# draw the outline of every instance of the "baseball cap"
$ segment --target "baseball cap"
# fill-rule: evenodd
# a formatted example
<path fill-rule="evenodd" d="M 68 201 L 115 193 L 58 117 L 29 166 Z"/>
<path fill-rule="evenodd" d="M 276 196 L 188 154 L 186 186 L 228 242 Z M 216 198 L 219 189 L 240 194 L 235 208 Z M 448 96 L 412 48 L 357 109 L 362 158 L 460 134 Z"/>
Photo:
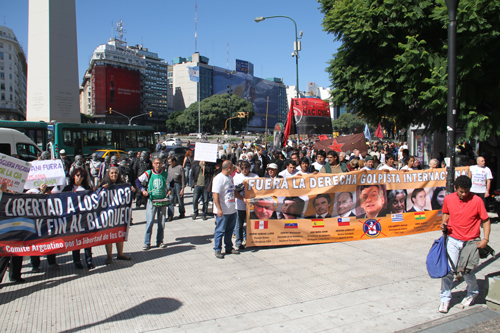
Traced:
<path fill-rule="evenodd" d="M 267 168 L 270 169 L 278 169 L 278 168 L 277 164 L 273 163 L 271 163 L 267 165 Z"/>
<path fill-rule="evenodd" d="M 66 155 L 66 151 L 63 149 L 61 149 L 59 153 L 61 154 L 59 155 Z"/>

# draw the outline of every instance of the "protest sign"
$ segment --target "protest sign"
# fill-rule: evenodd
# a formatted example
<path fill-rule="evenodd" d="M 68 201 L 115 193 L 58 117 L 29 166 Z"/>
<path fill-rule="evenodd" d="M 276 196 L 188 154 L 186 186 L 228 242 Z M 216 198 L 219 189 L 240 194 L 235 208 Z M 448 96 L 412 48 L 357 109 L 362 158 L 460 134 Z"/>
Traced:
<path fill-rule="evenodd" d="M 24 188 L 27 189 L 39 188 L 41 185 L 46 184 L 47 186 L 66 185 L 66 178 L 62 162 L 61 160 L 42 160 L 40 161 L 31 161 L 31 167 Z"/>
<path fill-rule="evenodd" d="M 445 195 L 446 169 L 430 169 L 428 170 L 404 172 L 400 171 L 360 171 L 337 174 L 329 174 L 321 173 L 283 179 L 257 178 L 245 180 L 245 197 L 251 199 L 251 205 L 247 205 L 247 247 L 336 242 L 399 236 L 438 230 L 442 219 L 441 209 Z M 468 167 L 456 168 L 456 176 L 469 174 Z"/>
<path fill-rule="evenodd" d="M 14 158 L 10 156 L 0 153 L 0 184 L 7 183 L 7 189 L 19 193 L 23 192 L 25 183 L 30 169 L 30 164 L 22 160 Z"/>
<path fill-rule="evenodd" d="M 215 144 L 196 142 L 195 145 L 195 153 L 194 160 L 197 161 L 216 162 L 218 154 L 218 146 L 219 145 Z"/>
<path fill-rule="evenodd" d="M 0 192 L 0 256 L 36 256 L 60 253 L 110 243 L 125 241 L 132 215 L 131 205 L 133 196 L 130 185 L 116 185 L 106 189 L 101 188 L 96 191 L 65 192 L 47 195 L 41 194 L 27 194 L 19 195 Z"/>

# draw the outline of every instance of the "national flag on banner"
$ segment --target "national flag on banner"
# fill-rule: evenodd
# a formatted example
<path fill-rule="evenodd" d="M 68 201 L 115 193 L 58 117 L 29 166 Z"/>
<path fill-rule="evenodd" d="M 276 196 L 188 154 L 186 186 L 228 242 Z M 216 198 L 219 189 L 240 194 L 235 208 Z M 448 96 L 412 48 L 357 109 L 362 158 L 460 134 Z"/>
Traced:
<path fill-rule="evenodd" d="M 376 136 L 381 139 L 383 139 L 383 132 L 381 127 L 381 123 L 379 122 L 377 129 L 375 133 L 375 137 Z"/>
<path fill-rule="evenodd" d="M 298 228 L 298 223 L 297 223 L 294 221 L 286 221 L 288 222 L 284 224 L 284 228 Z"/>
<path fill-rule="evenodd" d="M 319 135 L 318 137 L 320 141 L 324 140 L 328 140 L 328 136 L 326 135 Z"/>
<path fill-rule="evenodd" d="M 268 221 L 255 221 L 255 228 L 253 229 L 268 229 Z"/>
<path fill-rule="evenodd" d="M 397 213 L 399 214 L 391 214 L 391 221 L 394 222 L 401 222 L 405 221 L 403 219 L 403 214 L 401 213 Z"/>
<path fill-rule="evenodd" d="M 350 224 L 350 218 L 348 217 L 344 217 L 342 218 L 338 218 L 338 226 L 349 226 Z"/>
<path fill-rule="evenodd" d="M 415 220 L 421 220 L 425 219 L 425 212 L 418 212 L 414 213 Z"/>
<path fill-rule="evenodd" d="M 324 227 L 324 223 L 323 219 L 315 219 L 311 220 L 312 224 L 312 226 L 313 228 Z"/>
<path fill-rule="evenodd" d="M 189 76 L 191 81 L 198 82 L 199 82 L 199 66 L 196 66 L 192 67 L 187 67 L 188 69 Z"/>

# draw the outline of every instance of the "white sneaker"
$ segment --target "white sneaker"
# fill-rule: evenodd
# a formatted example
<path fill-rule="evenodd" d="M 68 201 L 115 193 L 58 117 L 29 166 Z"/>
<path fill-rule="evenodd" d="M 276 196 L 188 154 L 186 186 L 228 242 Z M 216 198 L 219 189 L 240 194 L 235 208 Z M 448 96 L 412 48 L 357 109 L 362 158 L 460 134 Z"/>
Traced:
<path fill-rule="evenodd" d="M 474 301 L 477 298 L 478 294 L 477 294 L 473 296 L 467 296 L 463 299 L 461 303 L 457 305 L 458 308 L 463 309 L 466 307 L 469 307 Z"/>
<path fill-rule="evenodd" d="M 440 307 L 439 305 L 439 310 L 437 310 L 441 313 L 447 313 L 449 308 L 449 303 L 445 302 L 441 302 Z"/>

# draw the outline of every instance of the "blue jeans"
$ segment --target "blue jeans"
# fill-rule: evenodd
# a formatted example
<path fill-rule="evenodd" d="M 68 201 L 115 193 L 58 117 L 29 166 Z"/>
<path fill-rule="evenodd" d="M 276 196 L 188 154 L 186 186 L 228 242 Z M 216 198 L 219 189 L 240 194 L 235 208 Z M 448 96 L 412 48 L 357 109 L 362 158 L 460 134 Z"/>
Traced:
<path fill-rule="evenodd" d="M 207 216 L 208 202 L 208 194 L 205 186 L 195 186 L 193 192 L 193 210 L 195 215 L 198 215 L 198 202 L 201 196 L 202 202 L 202 212 L 203 216 Z"/>
<path fill-rule="evenodd" d="M 191 167 L 186 167 L 184 168 L 185 172 L 185 181 L 187 185 L 191 187 L 192 186 L 191 177 L 190 178 L 191 172 Z"/>
<path fill-rule="evenodd" d="M 463 247 L 465 243 L 464 241 L 461 241 L 452 237 L 448 236 L 447 241 L 447 249 L 450 259 L 454 262 L 455 268 L 458 261 L 460 251 Z M 446 276 L 442 278 L 441 297 L 441 302 L 449 303 L 451 299 L 451 288 L 453 283 L 454 275 L 451 270 Z M 479 292 L 478 286 L 475 274 L 471 273 L 472 274 L 464 274 L 464 278 L 467 284 L 467 296 L 473 296 L 478 294 Z"/>
<path fill-rule="evenodd" d="M 216 215 L 216 225 L 214 235 L 214 251 L 221 251 L 222 245 L 222 239 L 224 236 L 224 242 L 226 251 L 233 248 L 232 240 L 232 236 L 237 217 L 237 213 L 236 212 L 232 214 L 224 215 L 220 217 Z"/>
<path fill-rule="evenodd" d="M 154 221 L 156 215 L 157 217 L 156 222 L 158 223 L 157 238 L 157 245 L 159 245 L 163 242 L 166 211 L 166 206 L 154 206 L 149 199 L 146 206 L 146 231 L 144 241 L 144 245 L 150 245 L 151 238 Z"/>
<path fill-rule="evenodd" d="M 237 220 L 234 231 L 236 238 L 235 244 L 238 249 L 242 244 L 243 240 L 246 240 L 246 229 L 244 226 L 244 224 L 246 220 L 246 210 L 238 210 L 237 213 Z"/>
<path fill-rule="evenodd" d="M 184 199 L 185 198 L 180 196 L 180 192 L 182 188 L 182 184 L 178 183 L 175 183 L 173 188 L 171 190 L 172 192 L 170 198 L 170 203 L 171 203 L 168 208 L 168 216 L 169 218 L 173 218 L 174 214 L 174 205 L 177 201 L 179 204 L 179 214 L 181 215 L 185 215 Z"/>

